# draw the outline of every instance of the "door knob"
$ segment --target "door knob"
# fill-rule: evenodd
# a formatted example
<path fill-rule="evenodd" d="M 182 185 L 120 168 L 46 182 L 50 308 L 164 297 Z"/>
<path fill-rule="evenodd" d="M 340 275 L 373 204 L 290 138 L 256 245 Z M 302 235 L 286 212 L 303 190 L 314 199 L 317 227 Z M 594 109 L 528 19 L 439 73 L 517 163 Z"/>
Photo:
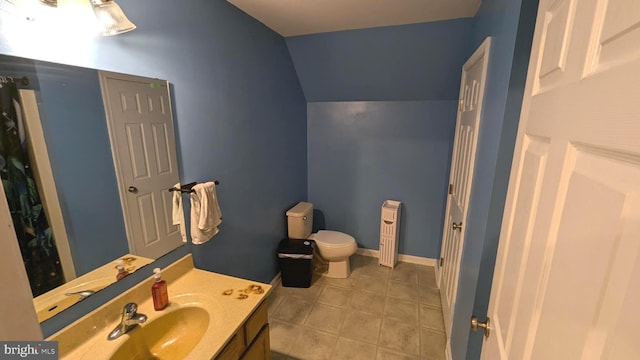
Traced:
<path fill-rule="evenodd" d="M 462 222 L 461 222 L 458 224 L 457 225 L 454 221 L 452 224 L 452 229 L 455 230 L 461 231 L 462 229 Z"/>
<path fill-rule="evenodd" d="M 471 319 L 471 331 L 475 331 L 479 328 L 483 328 L 484 330 L 484 336 L 488 338 L 489 337 L 491 328 L 490 327 L 490 319 L 488 316 L 485 322 L 479 322 L 476 316 L 472 316 Z"/>
<path fill-rule="evenodd" d="M 137 193 L 138 191 L 137 187 L 131 186 L 129 186 L 128 189 L 129 192 L 133 193 Z"/>

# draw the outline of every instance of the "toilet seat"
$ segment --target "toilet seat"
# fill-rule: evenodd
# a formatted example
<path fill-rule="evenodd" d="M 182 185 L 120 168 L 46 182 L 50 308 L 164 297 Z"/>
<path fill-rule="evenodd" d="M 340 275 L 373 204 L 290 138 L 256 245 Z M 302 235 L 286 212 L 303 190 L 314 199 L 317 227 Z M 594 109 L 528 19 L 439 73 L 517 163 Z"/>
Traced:
<path fill-rule="evenodd" d="M 341 232 L 328 230 L 321 230 L 309 237 L 314 240 L 318 245 L 326 248 L 330 248 L 351 247 L 356 242 L 354 237 L 350 235 Z"/>

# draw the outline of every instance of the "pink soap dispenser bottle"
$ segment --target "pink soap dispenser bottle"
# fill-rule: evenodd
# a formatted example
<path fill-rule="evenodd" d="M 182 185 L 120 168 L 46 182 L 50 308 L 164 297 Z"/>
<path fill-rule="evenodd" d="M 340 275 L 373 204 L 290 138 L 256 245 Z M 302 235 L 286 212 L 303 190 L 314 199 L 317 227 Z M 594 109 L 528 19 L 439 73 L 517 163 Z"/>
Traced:
<path fill-rule="evenodd" d="M 161 272 L 160 268 L 153 269 L 155 282 L 152 287 L 152 293 L 154 308 L 157 311 L 164 309 L 168 304 L 168 294 L 167 285 L 166 281 L 161 279 Z"/>
<path fill-rule="evenodd" d="M 129 276 L 129 272 L 124 269 L 124 265 L 122 260 L 118 260 L 116 267 L 118 271 L 117 275 L 116 276 L 116 280 L 118 281 L 127 276 L 128 274 Z"/>

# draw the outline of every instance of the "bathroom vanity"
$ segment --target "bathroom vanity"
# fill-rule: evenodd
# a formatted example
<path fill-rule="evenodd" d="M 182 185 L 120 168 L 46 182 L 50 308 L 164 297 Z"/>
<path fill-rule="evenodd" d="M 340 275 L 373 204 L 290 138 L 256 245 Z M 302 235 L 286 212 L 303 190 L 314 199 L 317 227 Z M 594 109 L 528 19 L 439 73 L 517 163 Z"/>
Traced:
<path fill-rule="evenodd" d="M 149 358 L 194 359 L 270 359 L 268 316 L 266 297 L 272 289 L 270 285 L 200 270 L 194 268 L 190 253 L 163 270 L 163 278 L 168 282 L 169 304 L 164 310 L 154 311 L 151 290 L 153 280 L 150 273 L 149 279 L 135 286 L 116 298 L 46 339 L 59 342 L 59 359 L 145 359 Z M 107 340 L 107 336 L 123 322 L 123 308 L 130 303 L 136 303 L 138 315 L 146 315 L 146 321 L 133 327 L 114 340 Z"/>
<path fill-rule="evenodd" d="M 250 359 L 270 359 L 269 329 L 268 324 L 268 314 L 267 303 L 263 302 L 232 337 L 215 358 L 217 360 Z"/>

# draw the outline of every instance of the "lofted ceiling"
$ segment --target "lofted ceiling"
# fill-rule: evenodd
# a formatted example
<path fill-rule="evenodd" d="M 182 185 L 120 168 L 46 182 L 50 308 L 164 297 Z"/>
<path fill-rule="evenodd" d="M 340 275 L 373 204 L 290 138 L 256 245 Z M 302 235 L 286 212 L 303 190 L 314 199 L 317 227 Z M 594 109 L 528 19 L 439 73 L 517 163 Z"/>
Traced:
<path fill-rule="evenodd" d="M 226 0 L 275 31 L 285 37 L 327 32 L 428 22 L 461 18 L 473 17 L 476 13 L 480 6 L 481 0 Z"/>

